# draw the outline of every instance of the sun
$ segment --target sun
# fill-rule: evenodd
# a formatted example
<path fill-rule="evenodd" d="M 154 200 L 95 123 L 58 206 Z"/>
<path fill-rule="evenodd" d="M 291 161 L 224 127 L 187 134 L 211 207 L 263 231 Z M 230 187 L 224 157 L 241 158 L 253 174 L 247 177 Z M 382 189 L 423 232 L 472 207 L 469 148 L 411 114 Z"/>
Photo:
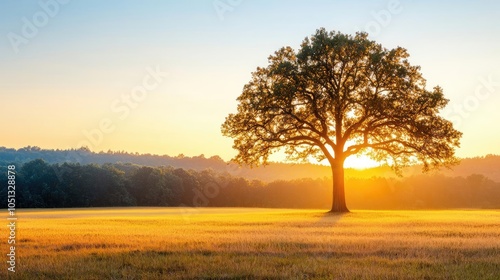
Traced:
<path fill-rule="evenodd" d="M 349 157 L 345 160 L 344 167 L 348 168 L 361 169 L 365 169 L 375 167 L 380 165 L 380 163 L 371 159 L 370 158 L 366 156 L 361 155 L 359 156 L 353 156 Z"/>

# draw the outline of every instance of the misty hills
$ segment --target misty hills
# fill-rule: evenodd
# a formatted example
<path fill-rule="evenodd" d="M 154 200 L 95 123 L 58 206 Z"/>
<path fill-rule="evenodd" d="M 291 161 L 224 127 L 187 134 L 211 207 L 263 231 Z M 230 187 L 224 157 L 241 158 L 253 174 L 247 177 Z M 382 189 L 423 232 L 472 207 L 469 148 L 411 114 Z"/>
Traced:
<path fill-rule="evenodd" d="M 203 155 L 191 157 L 187 157 L 182 155 L 176 156 L 144 154 L 111 151 L 95 153 L 85 148 L 65 150 L 52 150 L 29 146 L 18 149 L 0 147 L 0 166 L 15 163 L 21 164 L 37 159 L 41 159 L 51 164 L 68 162 L 81 164 L 130 163 L 139 165 L 156 167 L 161 166 L 171 166 L 176 168 L 189 169 L 199 171 L 211 169 L 219 173 L 227 173 L 233 176 L 243 177 L 249 179 L 255 179 L 269 182 L 276 180 L 291 180 L 303 178 L 322 178 L 331 176 L 330 170 L 328 166 L 309 164 L 272 163 L 264 167 L 253 168 L 241 167 L 236 164 L 226 162 L 218 156 L 214 156 L 207 158 Z M 483 157 L 469 158 L 462 159 L 460 164 L 456 166 L 451 170 L 442 169 L 431 174 L 440 174 L 451 177 L 465 177 L 474 174 L 482 175 L 496 182 L 500 182 L 500 155 L 488 155 Z M 387 166 L 383 166 L 361 170 L 346 168 L 346 178 L 397 177 L 395 173 Z M 416 166 L 403 170 L 403 176 L 407 177 L 421 174 L 421 167 Z"/>

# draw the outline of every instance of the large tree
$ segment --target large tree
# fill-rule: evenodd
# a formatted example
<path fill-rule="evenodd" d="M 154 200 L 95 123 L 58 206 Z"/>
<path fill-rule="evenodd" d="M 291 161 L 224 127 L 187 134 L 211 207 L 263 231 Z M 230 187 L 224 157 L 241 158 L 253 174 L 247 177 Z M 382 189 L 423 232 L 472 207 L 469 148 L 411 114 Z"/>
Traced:
<path fill-rule="evenodd" d="M 297 52 L 290 47 L 283 47 L 269 57 L 269 66 L 253 71 L 251 81 L 245 85 L 242 93 L 238 98 L 239 103 L 236 114 L 229 114 L 222 126 L 222 134 L 234 138 L 234 148 L 239 151 L 234 161 L 251 165 L 265 164 L 272 153 L 283 149 L 291 161 L 307 160 L 312 157 L 320 161 L 326 159 L 331 166 L 333 178 L 333 200 L 331 212 L 349 212 L 345 201 L 344 182 L 344 162 L 347 157 L 357 154 L 364 154 L 377 161 L 391 165 L 397 171 L 410 164 L 423 164 L 424 172 L 434 167 L 447 166 L 455 163 L 454 149 L 459 146 L 460 132 L 454 129 L 451 123 L 440 116 L 439 112 L 448 102 L 439 86 L 429 90 L 418 66 L 412 66 L 407 59 L 409 55 L 404 48 L 387 49 L 368 39 L 367 33 L 357 33 L 353 36 L 319 28 L 314 35 L 305 39 Z"/>

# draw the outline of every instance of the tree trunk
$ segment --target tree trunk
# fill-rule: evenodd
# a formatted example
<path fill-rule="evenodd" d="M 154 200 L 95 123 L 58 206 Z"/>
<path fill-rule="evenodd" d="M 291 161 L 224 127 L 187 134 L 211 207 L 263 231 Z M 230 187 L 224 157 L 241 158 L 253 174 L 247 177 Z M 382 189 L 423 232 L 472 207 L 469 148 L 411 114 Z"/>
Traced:
<path fill-rule="evenodd" d="M 344 182 L 344 172 L 343 161 L 337 159 L 331 166 L 332 170 L 333 182 L 333 200 L 332 207 L 330 212 L 341 213 L 346 212 L 350 212 L 346 205 L 345 199 Z"/>

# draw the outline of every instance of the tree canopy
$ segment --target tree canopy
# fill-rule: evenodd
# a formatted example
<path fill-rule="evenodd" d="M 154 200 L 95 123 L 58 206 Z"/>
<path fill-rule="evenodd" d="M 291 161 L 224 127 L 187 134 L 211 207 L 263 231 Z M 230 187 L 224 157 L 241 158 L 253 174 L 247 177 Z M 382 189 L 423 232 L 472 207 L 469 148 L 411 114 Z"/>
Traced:
<path fill-rule="evenodd" d="M 387 163 L 396 169 L 413 164 L 423 164 L 425 171 L 435 167 L 451 165 L 457 161 L 454 155 L 455 148 L 459 146 L 460 132 L 453 128 L 452 123 L 438 115 L 448 102 L 439 86 L 429 90 L 418 66 L 412 66 L 408 60 L 409 55 L 403 47 L 388 49 L 369 39 L 367 33 L 357 33 L 353 36 L 334 31 L 330 32 L 319 28 L 316 33 L 303 41 L 298 52 L 289 47 L 282 48 L 269 57 L 269 64 L 266 68 L 258 67 L 238 98 L 239 104 L 236 113 L 228 116 L 222 126 L 222 133 L 234 139 L 234 147 L 238 152 L 235 161 L 252 165 L 265 164 L 273 153 L 283 148 L 291 161 L 308 160 L 311 156 L 320 161 L 326 159 L 332 167 L 334 188 L 332 211 L 340 212 L 349 211 L 345 205 L 344 192 L 343 163 L 347 157 L 357 154 L 364 154 L 377 161 Z"/>

